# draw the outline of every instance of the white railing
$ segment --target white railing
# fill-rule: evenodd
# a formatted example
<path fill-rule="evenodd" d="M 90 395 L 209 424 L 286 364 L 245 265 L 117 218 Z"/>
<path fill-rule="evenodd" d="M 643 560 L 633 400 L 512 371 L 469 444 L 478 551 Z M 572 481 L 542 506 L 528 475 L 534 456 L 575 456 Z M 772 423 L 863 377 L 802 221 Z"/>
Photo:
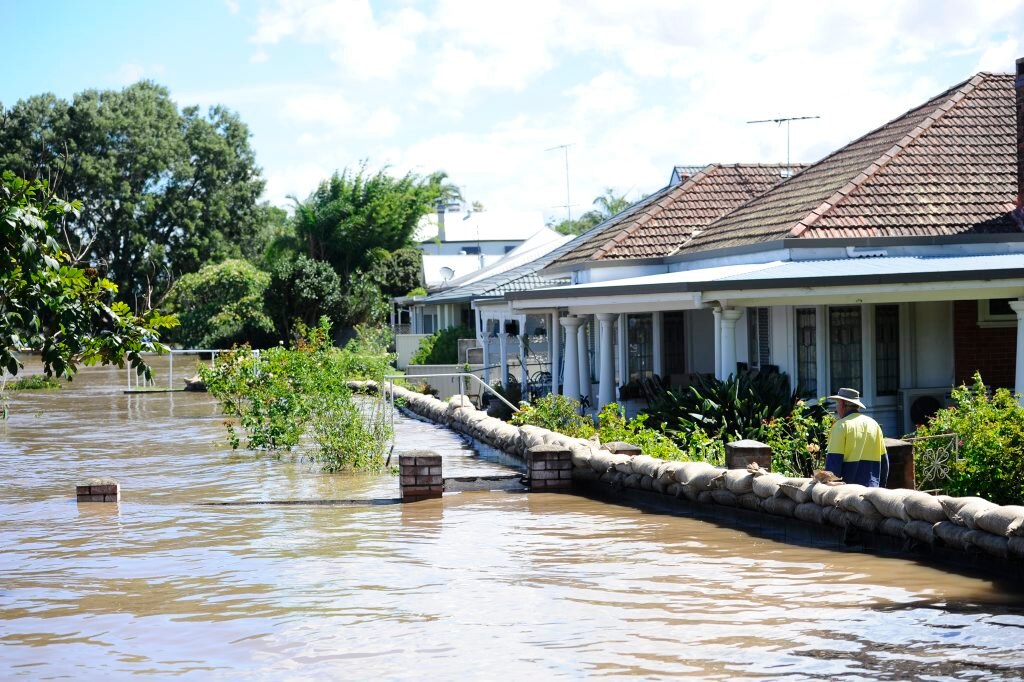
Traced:
<path fill-rule="evenodd" d="M 515 413 L 520 412 L 519 408 L 513 404 L 497 392 L 479 377 L 471 373 L 440 373 L 436 374 L 412 375 L 416 379 L 423 378 L 446 377 L 459 377 L 459 394 L 463 408 L 465 405 L 465 378 L 470 378 L 477 382 L 482 388 L 497 398 L 507 406 Z M 392 429 L 394 424 L 394 379 L 409 379 L 410 375 L 385 375 L 385 378 L 389 380 L 389 395 L 392 408 L 391 412 L 392 418 Z"/>
<path fill-rule="evenodd" d="M 169 365 L 167 390 L 173 390 L 174 367 L 173 362 L 175 354 L 187 355 L 196 355 L 208 352 L 211 356 L 210 361 L 211 368 L 214 366 L 216 355 L 225 351 L 214 349 L 172 349 L 168 351 L 169 359 Z M 127 375 L 127 390 L 133 390 L 132 383 L 132 377 L 135 376 L 135 390 L 141 390 L 145 383 L 137 372 L 130 366 L 126 367 Z M 142 355 L 163 355 L 163 353 L 150 352 L 140 353 Z"/>

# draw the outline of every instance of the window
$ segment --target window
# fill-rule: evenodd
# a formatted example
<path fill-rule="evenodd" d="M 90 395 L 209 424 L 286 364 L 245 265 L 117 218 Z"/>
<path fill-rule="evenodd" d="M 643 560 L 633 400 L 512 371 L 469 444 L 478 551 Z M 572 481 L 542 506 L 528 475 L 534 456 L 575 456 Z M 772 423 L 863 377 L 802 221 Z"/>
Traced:
<path fill-rule="evenodd" d="M 481 253 L 481 248 L 478 246 L 465 246 L 461 248 L 461 252 L 466 255 L 477 255 Z"/>
<path fill-rule="evenodd" d="M 653 376 L 653 320 L 650 314 L 642 315 L 627 315 L 628 381 Z"/>
<path fill-rule="evenodd" d="M 879 305 L 875 307 L 876 350 L 876 392 L 878 396 L 891 396 L 896 395 L 899 387 L 899 309 L 897 305 Z"/>
<path fill-rule="evenodd" d="M 831 392 L 836 393 L 840 387 L 847 387 L 862 391 L 861 311 L 860 306 L 829 307 L 829 358 L 831 381 Z"/>
<path fill-rule="evenodd" d="M 816 310 L 812 308 L 797 308 L 796 313 L 797 381 L 797 392 L 800 397 L 809 398 L 817 397 L 817 327 Z"/>
<path fill-rule="evenodd" d="M 764 367 L 770 364 L 770 309 L 766 307 L 760 308 L 747 308 L 748 330 L 748 365 L 752 368 Z"/>
<path fill-rule="evenodd" d="M 1011 308 L 1009 304 L 1012 299 L 987 299 L 989 300 L 978 300 L 978 327 L 1009 327 L 1016 326 L 1017 322 L 1017 317 L 1015 311 Z"/>
<path fill-rule="evenodd" d="M 507 254 L 512 251 L 516 248 L 516 245 L 507 245 L 505 246 L 504 247 L 504 253 Z"/>

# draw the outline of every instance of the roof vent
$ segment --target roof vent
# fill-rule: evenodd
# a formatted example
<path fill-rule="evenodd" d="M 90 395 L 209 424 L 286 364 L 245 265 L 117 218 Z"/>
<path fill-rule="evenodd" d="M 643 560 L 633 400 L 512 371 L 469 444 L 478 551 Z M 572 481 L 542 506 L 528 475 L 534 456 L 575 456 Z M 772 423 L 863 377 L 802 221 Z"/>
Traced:
<path fill-rule="evenodd" d="M 847 256 L 850 258 L 867 258 L 886 257 L 888 252 L 884 249 L 874 249 L 860 248 L 852 246 L 847 246 L 846 249 Z"/>

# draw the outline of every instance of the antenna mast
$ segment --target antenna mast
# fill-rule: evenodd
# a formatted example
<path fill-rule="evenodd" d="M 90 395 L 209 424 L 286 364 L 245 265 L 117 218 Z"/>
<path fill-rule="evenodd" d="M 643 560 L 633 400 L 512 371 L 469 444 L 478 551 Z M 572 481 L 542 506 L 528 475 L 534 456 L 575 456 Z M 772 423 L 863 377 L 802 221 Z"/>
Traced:
<path fill-rule="evenodd" d="M 568 148 L 573 145 L 569 144 L 562 144 L 547 149 L 544 151 L 552 151 L 562 149 L 564 153 L 566 186 L 566 203 L 565 207 L 567 211 L 568 223 L 572 221 L 571 214 L 570 183 L 568 153 Z"/>
<path fill-rule="evenodd" d="M 790 157 L 790 126 L 791 122 L 796 121 L 819 119 L 820 116 L 815 115 L 813 116 L 786 117 L 781 117 L 770 119 L 754 120 L 746 122 L 749 124 L 770 123 L 775 123 L 780 126 L 784 123 L 786 124 L 786 167 L 788 175 L 792 175 L 792 167 Z"/>

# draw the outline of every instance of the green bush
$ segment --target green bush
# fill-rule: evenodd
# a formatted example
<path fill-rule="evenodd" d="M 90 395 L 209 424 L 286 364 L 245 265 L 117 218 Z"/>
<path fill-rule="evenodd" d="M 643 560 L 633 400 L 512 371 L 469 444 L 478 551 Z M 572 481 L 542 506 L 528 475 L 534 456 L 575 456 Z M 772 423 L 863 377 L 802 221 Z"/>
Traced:
<path fill-rule="evenodd" d="M 421 340 L 419 347 L 410 360 L 410 364 L 417 365 L 435 365 L 456 364 L 458 360 L 458 339 L 475 339 L 475 334 L 473 330 L 464 326 L 457 326 L 441 330 Z"/>
<path fill-rule="evenodd" d="M 536 400 L 533 405 L 523 405 L 519 413 L 511 416 L 510 423 L 517 425 L 534 425 L 572 437 L 583 438 L 588 438 L 596 432 L 591 418 L 580 414 L 580 401 L 561 395 L 550 394 Z"/>
<path fill-rule="evenodd" d="M 521 410 L 526 407 L 522 402 L 522 389 L 520 384 L 514 377 L 509 376 L 507 380 L 508 387 L 503 386 L 500 381 L 495 381 L 491 387 L 496 393 L 513 405 L 519 406 Z M 494 417 L 507 421 L 509 421 L 517 414 L 502 401 L 488 395 L 489 401 L 487 411 L 488 415 Z"/>
<path fill-rule="evenodd" d="M 997 389 L 992 395 L 979 374 L 974 374 L 972 386 L 962 385 L 952 391 L 953 406 L 939 411 L 926 424 L 918 427 L 916 437 L 941 437 L 919 442 L 915 448 L 917 484 L 920 489 L 940 488 L 953 496 L 980 496 L 999 504 L 1024 504 L 1024 410 L 1009 389 Z M 933 456 L 925 459 L 923 453 L 929 446 L 931 450 L 945 445 L 947 458 Z"/>
<path fill-rule="evenodd" d="M 21 377 L 7 383 L 2 388 L 12 391 L 27 390 L 56 389 L 61 389 L 61 382 L 56 378 L 43 375 L 32 375 L 30 376 Z"/>
<path fill-rule="evenodd" d="M 796 403 L 791 414 L 770 420 L 766 423 L 762 433 L 763 442 L 772 448 L 772 470 L 789 476 L 808 477 L 812 476 L 815 470 L 823 468 L 829 436 L 835 419 L 821 404 L 809 405 L 801 400 Z"/>
<path fill-rule="evenodd" d="M 678 432 L 680 441 L 688 441 L 695 429 L 724 443 L 746 438 L 764 441 L 766 437 L 765 428 L 769 421 L 790 416 L 796 401 L 796 395 L 791 391 L 788 376 L 783 373 L 744 372 L 730 377 L 724 381 L 699 375 L 691 375 L 692 383 L 687 389 L 666 391 L 654 400 L 647 412 L 655 423 L 665 424 L 669 432 Z"/>
<path fill-rule="evenodd" d="M 246 261 L 228 260 L 221 263 L 205 266 L 197 272 L 183 275 L 174 285 L 167 296 L 168 309 L 178 315 L 180 326 L 169 335 L 171 340 L 190 348 L 229 348 L 233 345 L 245 343 L 259 347 L 272 346 L 273 324 L 263 309 L 263 298 L 271 277 Z"/>
<path fill-rule="evenodd" d="M 650 415 L 642 414 L 628 421 L 617 403 L 609 403 L 600 411 L 598 432 L 601 443 L 616 442 L 625 442 L 641 448 L 643 454 L 667 460 L 688 460 L 691 458 L 677 444 L 662 431 L 651 428 L 646 425 Z"/>

